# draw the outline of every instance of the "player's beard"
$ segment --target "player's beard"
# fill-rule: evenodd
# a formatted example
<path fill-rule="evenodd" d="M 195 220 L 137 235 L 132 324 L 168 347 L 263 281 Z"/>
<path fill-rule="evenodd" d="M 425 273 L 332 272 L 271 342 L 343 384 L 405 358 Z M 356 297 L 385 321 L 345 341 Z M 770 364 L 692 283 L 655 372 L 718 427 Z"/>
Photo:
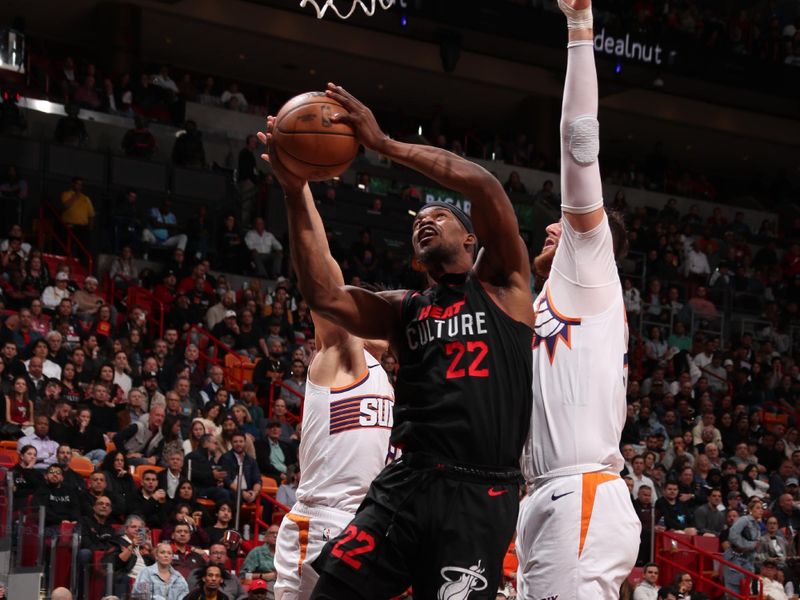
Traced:
<path fill-rule="evenodd" d="M 448 244 L 444 239 L 440 238 L 429 245 L 419 250 L 417 258 L 422 265 L 429 271 L 438 271 L 437 267 L 452 262 L 460 247 L 454 244 Z"/>
<path fill-rule="evenodd" d="M 556 243 L 545 248 L 535 257 L 533 262 L 535 275 L 545 279 L 549 277 L 550 272 L 557 247 Z"/>

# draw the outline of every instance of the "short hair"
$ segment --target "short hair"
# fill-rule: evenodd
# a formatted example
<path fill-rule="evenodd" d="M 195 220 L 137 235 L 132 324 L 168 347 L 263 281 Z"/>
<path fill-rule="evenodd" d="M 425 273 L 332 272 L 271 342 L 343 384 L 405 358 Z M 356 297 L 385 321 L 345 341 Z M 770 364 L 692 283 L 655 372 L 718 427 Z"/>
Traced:
<path fill-rule="evenodd" d="M 152 469 L 148 469 L 142 473 L 142 479 L 146 476 L 151 474 L 156 477 L 158 476 L 158 472 L 156 470 Z"/>
<path fill-rule="evenodd" d="M 649 562 L 643 565 L 643 569 L 645 572 L 648 568 L 652 568 L 654 567 L 660 570 L 659 565 L 653 562 Z"/>
<path fill-rule="evenodd" d="M 200 437 L 199 441 L 200 447 L 204 447 L 206 443 L 207 442 L 216 438 L 213 434 L 206 433 Z"/>
<path fill-rule="evenodd" d="M 124 527 L 126 528 L 131 525 L 135 522 L 140 522 L 143 524 L 145 523 L 145 519 L 137 514 L 134 513 L 129 515 L 126 519 L 124 523 Z"/>

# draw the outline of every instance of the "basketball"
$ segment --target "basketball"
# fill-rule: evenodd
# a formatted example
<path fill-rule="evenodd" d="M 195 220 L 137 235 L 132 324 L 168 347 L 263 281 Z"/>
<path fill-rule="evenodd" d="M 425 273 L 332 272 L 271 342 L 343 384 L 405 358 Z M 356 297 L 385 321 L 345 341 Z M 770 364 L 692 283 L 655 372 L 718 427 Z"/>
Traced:
<path fill-rule="evenodd" d="M 334 114 L 346 111 L 341 105 L 321 92 L 310 92 L 293 97 L 281 108 L 276 117 L 273 133 L 273 151 L 284 166 L 295 175 L 309 181 L 318 181 L 327 180 L 339 175 L 347 169 L 357 154 L 359 144 L 350 125 L 332 122 L 331 118 Z"/>

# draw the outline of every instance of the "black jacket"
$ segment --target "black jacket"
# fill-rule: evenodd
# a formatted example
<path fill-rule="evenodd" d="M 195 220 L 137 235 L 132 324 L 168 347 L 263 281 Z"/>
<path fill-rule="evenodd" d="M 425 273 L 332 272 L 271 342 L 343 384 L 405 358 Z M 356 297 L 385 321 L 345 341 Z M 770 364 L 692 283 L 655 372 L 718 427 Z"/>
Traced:
<path fill-rule="evenodd" d="M 140 489 L 130 500 L 129 505 L 131 513 L 141 516 L 145 521 L 148 527 L 155 529 L 160 529 L 163 525 L 166 516 L 165 511 L 166 503 L 161 503 L 151 497 L 146 500 L 142 494 Z"/>
<path fill-rule="evenodd" d="M 12 468 L 14 490 L 13 494 L 14 502 L 14 508 L 27 507 L 29 503 L 29 498 L 35 497 L 38 491 L 47 485 L 41 470 L 33 468 L 22 468 L 19 463 Z"/>
<path fill-rule="evenodd" d="M 162 489 L 168 493 L 168 468 L 158 472 L 157 478 L 158 482 L 158 489 Z M 186 480 L 184 472 L 182 472 L 179 480 L 179 484 Z M 177 493 L 177 487 L 176 489 L 176 495 Z M 169 501 L 169 495 L 168 498 Z"/>
<path fill-rule="evenodd" d="M 48 485 L 38 490 L 35 495 L 33 502 L 34 506 L 45 506 L 45 524 L 48 526 L 57 526 L 63 521 L 78 521 L 81 515 L 78 503 L 75 502 L 75 493 L 73 488 L 62 484 L 58 488 L 54 488 Z"/>
<path fill-rule="evenodd" d="M 109 523 L 101 524 L 93 517 L 82 517 L 80 521 L 81 525 L 81 548 L 96 551 L 104 551 L 109 549 L 115 536 L 114 528 Z"/>
<path fill-rule="evenodd" d="M 113 564 L 113 569 L 116 574 L 125 573 L 130 573 L 136 563 L 136 558 L 135 554 L 131 554 L 130 558 L 126 561 L 121 560 L 119 556 L 123 548 L 132 545 L 122 536 L 115 536 L 110 541 L 109 547 L 104 556 L 104 562 Z M 151 565 L 155 560 L 148 556 L 142 556 L 146 565 Z"/>
<path fill-rule="evenodd" d="M 270 460 L 271 450 L 269 440 L 255 440 L 254 445 L 256 456 L 256 461 L 262 475 L 273 478 L 279 486 L 281 480 L 281 473 L 271 464 Z M 294 448 L 289 444 L 281 440 L 277 440 L 284 454 L 285 460 L 285 464 L 288 466 L 297 462 L 297 457 Z"/>
<path fill-rule="evenodd" d="M 197 449 L 186 456 L 183 469 L 183 476 L 190 480 L 198 490 L 217 486 L 217 481 L 213 476 L 213 471 L 212 467 L 218 464 L 209 455 L 205 449 Z M 189 469 L 191 463 L 191 477 L 188 477 Z"/>

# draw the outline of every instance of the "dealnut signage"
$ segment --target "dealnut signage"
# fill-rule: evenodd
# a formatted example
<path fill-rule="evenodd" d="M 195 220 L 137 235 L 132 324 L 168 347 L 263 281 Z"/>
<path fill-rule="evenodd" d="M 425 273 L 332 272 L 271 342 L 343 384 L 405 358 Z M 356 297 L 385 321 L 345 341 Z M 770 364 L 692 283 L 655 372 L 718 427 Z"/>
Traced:
<path fill-rule="evenodd" d="M 617 37 L 606 34 L 605 27 L 594 37 L 594 47 L 596 52 L 619 58 L 626 58 L 650 64 L 661 65 L 663 61 L 663 48 L 658 44 L 652 44 L 640 42 L 633 40 L 630 35 L 626 33 L 623 37 Z"/>

